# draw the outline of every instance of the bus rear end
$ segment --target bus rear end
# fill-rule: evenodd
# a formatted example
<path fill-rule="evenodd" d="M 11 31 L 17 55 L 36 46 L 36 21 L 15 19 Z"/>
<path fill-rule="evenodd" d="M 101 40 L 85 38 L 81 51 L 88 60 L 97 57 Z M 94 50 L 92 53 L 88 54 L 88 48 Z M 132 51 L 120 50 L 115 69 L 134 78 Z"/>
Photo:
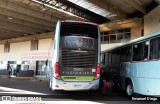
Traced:
<path fill-rule="evenodd" d="M 100 56 L 100 35 L 98 27 L 96 24 L 82 22 L 70 21 L 62 21 L 60 26 L 59 43 L 59 58 L 58 62 L 55 63 L 55 72 L 54 70 L 56 77 L 54 83 L 55 81 L 54 89 L 61 90 L 90 90 L 90 89 L 94 90 L 98 89 L 99 86 L 100 68 L 99 60 Z"/>

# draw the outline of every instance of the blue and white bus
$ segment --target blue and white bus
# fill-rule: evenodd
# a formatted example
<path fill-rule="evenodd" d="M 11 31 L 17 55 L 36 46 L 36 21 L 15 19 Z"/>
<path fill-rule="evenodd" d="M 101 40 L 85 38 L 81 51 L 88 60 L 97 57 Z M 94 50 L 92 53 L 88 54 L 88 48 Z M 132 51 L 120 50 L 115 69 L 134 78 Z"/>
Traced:
<path fill-rule="evenodd" d="M 127 43 L 108 50 L 102 52 L 101 55 L 103 67 L 108 74 L 109 80 L 116 81 L 118 81 L 120 85 L 120 89 L 121 88 L 126 91 L 126 93 L 129 97 L 134 96 L 135 93 L 144 95 L 153 96 L 160 96 L 160 31 L 156 33 L 150 34 L 143 37 L 138 38 Z"/>
<path fill-rule="evenodd" d="M 97 90 L 99 86 L 100 68 L 100 32 L 99 27 L 97 24 L 88 22 L 78 21 L 62 20 L 64 21 L 58 21 L 56 27 L 55 33 L 54 40 L 51 45 L 49 52 L 49 56 L 53 56 L 53 58 L 49 58 L 48 62 L 49 74 L 49 86 L 52 91 L 59 90 L 71 91 L 84 90 Z"/>

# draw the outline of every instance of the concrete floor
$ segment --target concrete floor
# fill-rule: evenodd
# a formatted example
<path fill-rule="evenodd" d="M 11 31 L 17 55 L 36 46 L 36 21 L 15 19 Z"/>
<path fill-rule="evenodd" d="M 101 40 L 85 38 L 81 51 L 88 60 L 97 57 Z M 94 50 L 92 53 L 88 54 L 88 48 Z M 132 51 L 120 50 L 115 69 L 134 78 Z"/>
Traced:
<path fill-rule="evenodd" d="M 0 101 L 2 100 L 2 96 L 9 96 L 14 97 L 12 96 L 18 97 L 22 97 L 20 96 L 27 97 L 41 97 L 41 100 L 44 101 L 53 101 L 57 104 L 58 103 L 64 103 L 63 101 L 71 102 L 72 101 L 83 101 L 83 103 L 92 104 L 113 104 L 134 104 L 140 103 L 141 104 L 145 104 L 147 103 L 143 101 L 132 101 L 125 97 L 121 92 L 117 93 L 113 92 L 113 96 L 109 97 L 102 95 L 99 93 L 95 91 L 82 91 L 80 92 L 76 91 L 77 92 L 68 91 L 70 92 L 60 91 L 52 93 L 49 89 L 47 81 L 31 80 L 19 80 L 4 78 L 0 78 Z M 146 102 L 148 103 L 153 104 L 151 103 L 156 103 L 158 104 L 160 102 Z M 46 103 L 50 103 L 52 102 L 48 102 Z M 66 102 L 65 103 L 66 104 Z"/>

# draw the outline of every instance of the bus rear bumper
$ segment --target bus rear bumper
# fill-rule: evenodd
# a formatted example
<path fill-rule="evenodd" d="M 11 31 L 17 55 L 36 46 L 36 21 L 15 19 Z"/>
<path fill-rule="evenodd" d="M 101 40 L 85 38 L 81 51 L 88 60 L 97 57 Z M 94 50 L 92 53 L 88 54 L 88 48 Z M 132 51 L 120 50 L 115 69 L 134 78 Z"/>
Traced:
<path fill-rule="evenodd" d="M 72 91 L 76 91 L 91 90 L 97 90 L 99 87 L 99 80 L 88 81 L 84 82 L 72 81 L 74 82 L 70 81 L 56 80 L 55 83 L 53 83 L 52 89 L 55 90 L 59 90 Z"/>

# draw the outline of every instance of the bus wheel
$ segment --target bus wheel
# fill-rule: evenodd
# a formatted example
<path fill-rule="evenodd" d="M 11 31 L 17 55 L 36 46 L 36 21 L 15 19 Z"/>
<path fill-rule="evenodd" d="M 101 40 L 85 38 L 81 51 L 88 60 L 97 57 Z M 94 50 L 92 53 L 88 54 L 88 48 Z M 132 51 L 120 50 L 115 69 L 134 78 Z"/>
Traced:
<path fill-rule="evenodd" d="M 128 81 L 126 84 L 126 93 L 128 97 L 133 97 L 134 95 L 134 90 L 133 85 L 131 81 Z"/>
<path fill-rule="evenodd" d="M 49 88 L 51 92 L 52 88 L 51 90 L 52 87 L 52 84 L 50 80 L 49 81 Z"/>

